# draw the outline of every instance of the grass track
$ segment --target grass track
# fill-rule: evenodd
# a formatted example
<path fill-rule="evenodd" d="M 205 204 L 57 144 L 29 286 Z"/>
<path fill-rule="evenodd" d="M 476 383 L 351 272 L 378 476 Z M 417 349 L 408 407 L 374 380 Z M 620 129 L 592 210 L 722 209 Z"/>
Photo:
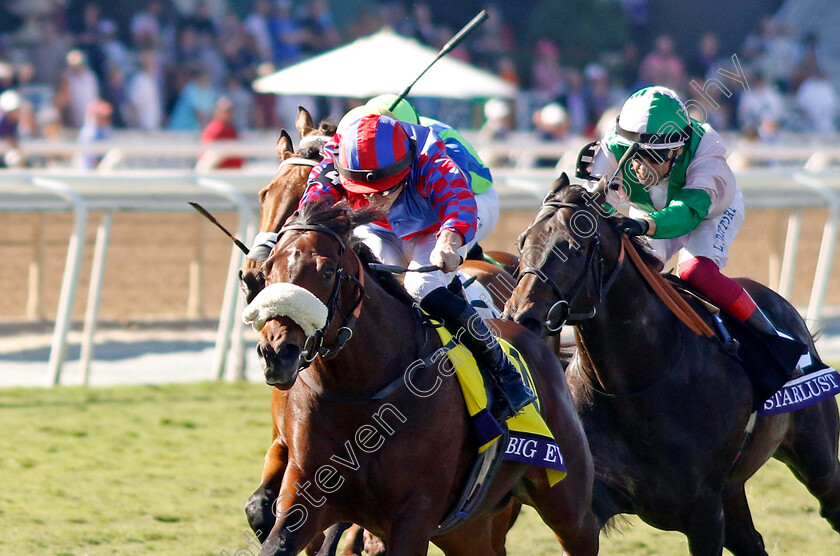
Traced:
<path fill-rule="evenodd" d="M 203 383 L 184 385 L 106 388 L 0 389 L 0 554 L 102 555 L 107 554 L 216 555 L 226 551 L 232 556 L 247 545 L 243 503 L 258 484 L 264 453 L 270 441 L 269 388 L 256 384 Z M 840 539 L 819 516 L 816 502 L 783 466 L 774 461 L 764 467 L 748 486 L 754 518 L 772 555 L 840 555 Z M 684 539 L 680 534 L 656 531 L 632 518 L 633 526 L 602 541 L 602 554 L 641 555 L 687 554 Z M 510 556 L 560 554 L 559 547 L 533 510 L 527 508 L 509 536 L 508 551 Z"/>

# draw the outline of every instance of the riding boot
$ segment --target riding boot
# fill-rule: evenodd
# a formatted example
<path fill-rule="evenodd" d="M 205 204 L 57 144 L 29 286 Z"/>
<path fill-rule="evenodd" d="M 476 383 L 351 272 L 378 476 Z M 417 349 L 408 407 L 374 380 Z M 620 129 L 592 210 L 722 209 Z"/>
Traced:
<path fill-rule="evenodd" d="M 778 330 L 763 311 L 755 303 L 745 290 L 743 294 L 754 305 L 754 309 L 743 322 L 764 337 L 767 345 L 781 361 L 798 361 L 802 355 L 808 351 L 807 345 L 792 336 Z M 803 374 L 797 362 L 791 365 L 793 377 Z"/>
<path fill-rule="evenodd" d="M 752 327 L 759 332 L 771 335 L 780 335 L 778 331 L 769 319 L 760 308 L 756 307 L 754 311 L 744 322 Z"/>
<path fill-rule="evenodd" d="M 494 417 L 500 421 L 506 420 L 535 400 L 536 396 L 524 383 L 521 376 L 509 359 L 487 325 L 470 304 L 444 287 L 438 287 L 420 301 L 421 308 L 434 317 L 441 318 L 446 329 L 474 355 L 479 363 L 479 368 L 488 370 L 490 374 L 489 382 L 494 385 L 497 396 L 490 410 Z"/>

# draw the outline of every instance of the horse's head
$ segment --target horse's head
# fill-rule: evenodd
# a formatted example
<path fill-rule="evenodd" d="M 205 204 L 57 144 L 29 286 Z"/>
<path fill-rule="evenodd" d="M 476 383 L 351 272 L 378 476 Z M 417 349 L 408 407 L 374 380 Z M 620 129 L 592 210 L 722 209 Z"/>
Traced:
<path fill-rule="evenodd" d="M 300 135 L 300 149 L 295 153 L 291 137 L 284 129 L 277 140 L 276 147 L 280 162 L 277 172 L 269 184 L 258 193 L 261 210 L 259 234 L 251 251 L 240 269 L 240 283 L 249 303 L 254 297 L 264 287 L 264 278 L 259 272 L 260 263 L 267 257 L 273 243 L 276 239 L 276 233 L 296 209 L 306 188 L 309 172 L 322 158 L 322 148 L 335 132 L 335 126 L 324 121 L 315 129 L 310 113 L 300 106 L 296 122 L 296 127 Z"/>
<path fill-rule="evenodd" d="M 243 318 L 261 332 L 257 348 L 267 383 L 286 390 L 293 385 L 299 371 L 320 354 L 327 358 L 336 354 L 352 334 L 351 329 L 361 303 L 363 289 L 358 278 L 364 270 L 353 249 L 347 246 L 351 230 L 357 225 L 371 220 L 375 214 L 371 211 L 353 211 L 343 202 L 330 207 L 321 203 L 307 204 L 299 214 L 282 228 L 276 246 L 260 268 L 266 285 L 243 312 Z"/>
<path fill-rule="evenodd" d="M 519 239 L 520 260 L 518 284 L 508 303 L 506 314 L 540 336 L 558 333 L 564 323 L 577 323 L 594 316 L 604 294 L 615 274 L 616 264 L 621 252 L 621 233 L 612 226 L 602 193 L 590 192 L 582 187 L 570 184 L 567 176 L 563 173 L 543 201 L 533 221 Z M 605 278 L 605 268 L 611 269 Z"/>

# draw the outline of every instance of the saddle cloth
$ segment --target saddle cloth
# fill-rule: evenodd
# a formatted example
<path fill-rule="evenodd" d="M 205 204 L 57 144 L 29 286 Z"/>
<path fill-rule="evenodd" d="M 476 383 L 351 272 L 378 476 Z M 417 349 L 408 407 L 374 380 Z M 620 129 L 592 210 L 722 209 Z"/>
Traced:
<path fill-rule="evenodd" d="M 550 486 L 554 485 L 565 477 L 566 469 L 561 451 L 538 409 L 539 399 L 506 422 L 509 430 L 508 444 L 503 459 L 545 467 Z M 475 358 L 464 346 L 456 342 L 450 333 L 442 326 L 436 326 L 437 330 L 459 382 L 477 440 L 478 452 L 482 453 L 503 435 L 501 427 L 489 411 L 487 389 Z M 527 364 L 516 349 L 505 340 L 499 339 L 500 344 L 522 376 L 524 382 L 536 392 Z"/>
<path fill-rule="evenodd" d="M 801 409 L 840 393 L 840 374 L 808 351 L 804 353 L 779 353 L 779 347 L 767 343 L 773 338 L 767 338 L 725 311 L 717 308 L 725 328 L 739 343 L 738 357 L 751 382 L 754 396 L 753 409 L 761 416 L 773 415 Z M 682 294 L 698 298 L 710 312 L 715 304 L 693 290 L 683 281 L 672 275 L 664 275 Z M 793 377 L 795 367 L 805 375 Z M 787 361 L 797 362 L 788 365 Z"/>

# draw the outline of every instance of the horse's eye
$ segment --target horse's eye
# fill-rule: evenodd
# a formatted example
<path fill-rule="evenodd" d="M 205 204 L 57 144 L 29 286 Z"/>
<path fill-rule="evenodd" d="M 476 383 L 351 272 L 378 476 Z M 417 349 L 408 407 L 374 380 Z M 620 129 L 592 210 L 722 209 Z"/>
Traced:
<path fill-rule="evenodd" d="M 329 280 L 330 279 L 334 276 L 335 272 L 333 269 L 325 269 L 322 274 L 322 278 L 325 280 Z"/>

